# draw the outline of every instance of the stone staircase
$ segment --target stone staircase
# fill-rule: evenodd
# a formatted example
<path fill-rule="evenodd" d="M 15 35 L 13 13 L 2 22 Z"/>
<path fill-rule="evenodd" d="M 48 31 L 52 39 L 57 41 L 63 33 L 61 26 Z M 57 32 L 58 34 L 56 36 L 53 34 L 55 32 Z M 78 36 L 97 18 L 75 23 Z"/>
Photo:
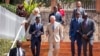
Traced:
<path fill-rule="evenodd" d="M 62 42 L 60 47 L 60 51 L 59 56 L 71 56 L 71 53 L 70 42 Z M 48 42 L 43 42 L 42 41 L 41 46 L 40 56 L 47 56 L 48 52 Z M 22 47 L 24 48 L 26 52 L 26 56 L 32 56 L 31 50 L 30 47 L 30 41 L 25 41 L 24 43 L 23 41 Z M 93 56 L 100 56 L 100 42 L 94 42 L 93 51 Z M 75 44 L 76 49 L 75 47 L 76 52 L 75 55 L 77 56 L 77 46 Z M 83 52 L 81 53 L 83 54 Z M 82 55 L 82 56 L 83 56 L 84 55 Z"/>

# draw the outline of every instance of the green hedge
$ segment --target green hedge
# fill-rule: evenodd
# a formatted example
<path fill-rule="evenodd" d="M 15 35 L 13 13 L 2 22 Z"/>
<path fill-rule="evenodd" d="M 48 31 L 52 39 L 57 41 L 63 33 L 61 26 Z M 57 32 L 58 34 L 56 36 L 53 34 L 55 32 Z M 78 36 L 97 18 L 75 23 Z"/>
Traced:
<path fill-rule="evenodd" d="M 16 6 L 9 4 L 0 4 L 0 5 L 4 7 L 10 11 L 14 13 L 16 13 Z"/>
<path fill-rule="evenodd" d="M 0 56 L 6 56 L 4 54 L 9 52 L 9 50 L 11 46 L 11 40 L 5 39 L 0 39 Z"/>

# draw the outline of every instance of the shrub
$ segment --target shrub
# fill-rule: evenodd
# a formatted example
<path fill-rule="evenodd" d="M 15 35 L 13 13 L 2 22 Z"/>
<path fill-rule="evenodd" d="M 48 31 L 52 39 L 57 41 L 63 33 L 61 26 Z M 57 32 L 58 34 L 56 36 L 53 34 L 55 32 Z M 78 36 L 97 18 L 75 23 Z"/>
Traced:
<path fill-rule="evenodd" d="M 16 13 L 16 6 L 9 4 L 0 4 L 0 5 L 4 7 L 10 11 L 14 13 Z"/>
<path fill-rule="evenodd" d="M 24 3 L 23 2 L 25 10 L 26 11 L 28 15 L 30 15 L 33 9 L 36 8 L 38 4 L 34 1 L 32 0 L 30 0 L 28 4 L 25 0 Z"/>
<path fill-rule="evenodd" d="M 5 53 L 8 53 L 11 46 L 11 40 L 7 39 L 0 39 L 0 56 L 4 56 Z"/>

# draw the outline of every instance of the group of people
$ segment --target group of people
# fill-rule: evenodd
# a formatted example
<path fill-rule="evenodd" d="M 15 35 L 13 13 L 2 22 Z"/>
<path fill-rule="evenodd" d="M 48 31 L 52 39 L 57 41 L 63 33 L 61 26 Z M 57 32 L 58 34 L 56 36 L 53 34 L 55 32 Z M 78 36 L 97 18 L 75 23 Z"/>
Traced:
<path fill-rule="evenodd" d="M 88 15 L 85 11 L 83 7 L 82 9 L 82 5 L 80 1 L 77 1 L 76 3 L 76 7 L 73 11 L 73 13 L 70 24 L 69 31 L 69 37 L 71 41 L 71 52 L 72 56 L 75 56 L 75 41 L 77 42 L 76 45 L 77 43 L 77 48 L 78 56 L 81 56 L 82 45 L 83 47 L 83 54 L 84 56 L 88 56 L 87 53 L 87 46 L 89 42 L 89 56 L 93 56 L 92 50 L 93 46 L 93 34 L 95 30 L 94 23 L 94 21 L 88 17 Z M 64 10 L 62 9 L 60 4 L 57 4 L 59 5 L 53 7 L 52 13 L 50 13 L 49 17 L 48 21 L 49 19 L 49 23 L 47 24 L 46 35 L 48 38 L 49 47 L 48 56 L 58 56 L 60 49 L 59 51 L 60 47 L 60 42 L 62 42 L 64 38 L 63 33 L 63 27 L 62 22 L 63 24 L 63 18 L 65 14 Z M 40 56 L 41 39 L 41 35 L 45 34 L 44 33 L 43 24 L 41 22 L 41 16 L 38 8 L 36 8 L 31 15 L 28 20 L 24 21 L 24 23 L 26 23 L 30 21 L 30 25 L 28 29 L 29 34 L 31 35 L 31 40 L 30 38 L 31 44 L 31 49 L 33 56 Z M 17 55 L 18 54 L 20 53 L 17 52 L 17 48 L 16 50 L 16 55 L 15 55 L 12 54 L 15 54 L 11 52 L 13 52 L 12 50 L 14 49 L 11 49 L 10 54 L 9 56 L 18 56 L 20 55 Z M 22 53 L 20 56 L 24 56 L 26 55 L 22 55 Z M 19 51 L 24 54 L 24 52 L 22 51 L 23 52 Z M 18 47 L 18 42 L 17 45 Z"/>
<path fill-rule="evenodd" d="M 76 42 L 77 46 L 78 51 L 77 49 L 78 55 L 79 56 L 81 56 L 81 51 L 83 46 L 83 56 L 93 56 L 93 51 L 92 53 L 93 49 L 92 51 L 93 45 L 93 38 L 94 40 L 93 34 L 95 30 L 94 21 L 88 17 L 88 15 L 85 11 L 83 7 L 82 9 L 82 5 L 80 1 L 79 0 L 76 4 L 77 7 L 74 9 L 72 17 L 70 24 L 69 33 L 69 37 L 71 41 L 71 48 L 72 56 L 75 56 L 75 40 L 77 43 Z M 87 47 L 89 43 L 89 55 L 87 55 Z"/>

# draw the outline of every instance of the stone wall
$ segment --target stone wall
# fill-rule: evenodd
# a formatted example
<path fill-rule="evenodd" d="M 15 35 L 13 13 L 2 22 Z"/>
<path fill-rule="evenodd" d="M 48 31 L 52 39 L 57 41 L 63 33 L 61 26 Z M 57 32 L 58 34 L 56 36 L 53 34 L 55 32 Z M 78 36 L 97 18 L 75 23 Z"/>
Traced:
<path fill-rule="evenodd" d="M 97 29 L 95 30 L 94 39 L 95 41 L 100 41 L 100 35 L 99 34 L 100 33 L 100 30 L 99 29 L 100 29 L 100 23 L 99 23 L 100 21 L 99 18 L 100 18 L 100 15 L 97 14 L 96 11 L 93 11 L 93 10 L 87 10 L 86 12 L 88 13 L 89 16 L 89 18 L 93 19 L 95 23 L 95 28 Z M 69 41 L 69 24 L 70 24 L 70 20 L 72 15 L 72 10 L 66 11 L 66 13 L 65 13 L 65 17 L 64 17 L 65 19 L 64 20 L 66 22 L 66 25 L 64 26 L 64 36 L 65 36 L 65 41 Z M 48 17 L 50 13 L 49 11 L 46 11 L 45 12 L 43 11 L 41 12 L 41 16 L 42 16 L 42 22 L 44 24 L 44 30 L 46 31 L 46 26 L 48 24 Z M 45 38 L 44 38 L 45 39 Z M 45 41 L 46 41 L 46 40 Z"/>

